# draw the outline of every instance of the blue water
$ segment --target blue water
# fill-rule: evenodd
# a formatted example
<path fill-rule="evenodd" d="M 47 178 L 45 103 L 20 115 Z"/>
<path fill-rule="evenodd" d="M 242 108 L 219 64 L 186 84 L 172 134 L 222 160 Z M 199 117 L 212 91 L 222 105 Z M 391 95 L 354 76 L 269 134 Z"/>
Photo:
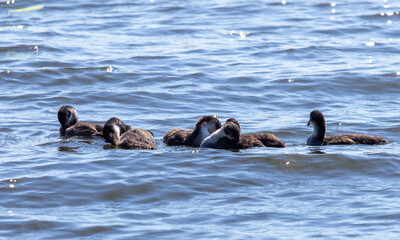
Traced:
<path fill-rule="evenodd" d="M 212 1 L 79 1 L 0 1 L 0 239 L 296 239 L 309 238 L 332 239 L 398 239 L 400 235 L 400 136 L 400 2 L 391 0 L 377 1 Z M 234 151 L 181 147 L 169 147 L 162 143 L 163 134 L 174 127 L 192 129 L 201 115 L 217 115 L 222 122 L 233 116 L 240 121 L 243 133 L 272 132 L 287 144 L 285 149 L 261 148 Z M 132 126 L 152 130 L 159 148 L 155 151 L 109 149 L 102 138 L 59 137 L 58 108 L 65 104 L 73 105 L 78 111 L 80 120 L 102 124 L 111 117 L 117 117 Z M 389 140 L 390 144 L 374 146 L 359 145 L 310 147 L 305 142 L 312 129 L 306 126 L 310 111 L 320 109 L 327 119 L 328 135 L 357 133 L 381 136 Z"/>

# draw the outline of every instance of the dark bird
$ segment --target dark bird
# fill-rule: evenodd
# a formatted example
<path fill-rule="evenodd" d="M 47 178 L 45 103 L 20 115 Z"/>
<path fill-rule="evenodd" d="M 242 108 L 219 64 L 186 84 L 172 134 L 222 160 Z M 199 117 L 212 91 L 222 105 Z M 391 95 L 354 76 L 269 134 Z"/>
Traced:
<path fill-rule="evenodd" d="M 174 128 L 170 130 L 164 135 L 163 140 L 164 143 L 171 146 L 182 145 L 190 146 L 195 147 L 199 147 L 202 141 L 207 137 L 221 127 L 221 124 L 217 118 L 212 116 L 204 116 L 200 117 L 196 123 L 194 130 L 187 130 L 179 128 Z"/>
<path fill-rule="evenodd" d="M 312 134 L 308 137 L 307 142 L 308 145 L 333 145 L 356 144 L 369 144 L 371 145 L 383 143 L 388 143 L 388 140 L 375 136 L 356 134 L 350 134 L 338 135 L 330 137 L 326 137 L 326 123 L 324 115 L 319 110 L 315 110 L 310 113 L 310 118 L 307 125 L 313 126 L 313 130 Z"/>
<path fill-rule="evenodd" d="M 120 119 L 113 117 L 108 120 L 105 124 L 103 130 L 103 136 L 106 142 L 110 143 L 117 147 L 128 149 L 154 149 L 158 148 L 155 142 L 153 133 L 150 131 L 138 128 L 131 128 L 131 126 L 124 124 Z"/>
<path fill-rule="evenodd" d="M 78 114 L 75 108 L 71 106 L 67 105 L 61 107 L 58 112 L 58 119 L 61 125 L 60 130 L 60 135 L 63 136 L 102 136 L 103 125 L 100 125 L 87 122 L 82 122 L 78 121 Z"/>
<path fill-rule="evenodd" d="M 205 147 L 221 149 L 245 149 L 255 147 L 285 147 L 285 143 L 284 143 L 278 138 L 274 135 L 269 133 L 241 134 L 241 127 L 238 121 L 233 118 L 229 118 L 226 122 L 220 129 L 216 131 L 208 137 L 201 143 L 200 147 Z"/>

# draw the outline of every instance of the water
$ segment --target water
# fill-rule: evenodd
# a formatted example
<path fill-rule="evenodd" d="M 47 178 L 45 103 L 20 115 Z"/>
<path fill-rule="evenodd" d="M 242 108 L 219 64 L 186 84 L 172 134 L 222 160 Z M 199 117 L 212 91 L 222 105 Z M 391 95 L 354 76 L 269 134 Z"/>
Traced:
<path fill-rule="evenodd" d="M 400 63 L 400 2 L 391 0 L 383 1 L 223 1 L 67 1 L 20 1 L 0 2 L 0 239 L 267 239 L 319 238 L 326 239 L 398 239 L 400 235 L 399 219 L 400 175 Z M 162 142 L 163 133 L 174 127 L 192 129 L 197 119 L 205 114 L 218 115 L 222 122 L 233 116 L 240 121 L 244 133 L 264 131 L 274 133 L 288 145 L 285 149 L 259 148 L 233 151 L 165 146 Z M 58 132 L 59 124 L 56 117 L 59 107 L 67 104 L 77 107 L 80 120 L 102 123 L 114 115 L 132 126 L 153 130 L 158 147 L 156 151 L 108 149 L 101 138 L 60 138 Z M 381 136 L 390 140 L 390 144 L 375 146 L 334 146 L 311 147 L 304 144 L 312 129 L 306 126 L 309 114 L 313 109 L 320 109 L 327 118 L 328 136 L 345 133 L 361 133 Z"/>

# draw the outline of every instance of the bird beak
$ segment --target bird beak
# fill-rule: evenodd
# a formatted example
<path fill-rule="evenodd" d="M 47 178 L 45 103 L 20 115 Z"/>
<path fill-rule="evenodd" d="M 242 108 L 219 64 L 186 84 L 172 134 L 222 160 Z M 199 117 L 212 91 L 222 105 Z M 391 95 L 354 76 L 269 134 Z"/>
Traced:
<path fill-rule="evenodd" d="M 310 119 L 307 124 L 307 126 L 310 126 L 311 122 Z"/>

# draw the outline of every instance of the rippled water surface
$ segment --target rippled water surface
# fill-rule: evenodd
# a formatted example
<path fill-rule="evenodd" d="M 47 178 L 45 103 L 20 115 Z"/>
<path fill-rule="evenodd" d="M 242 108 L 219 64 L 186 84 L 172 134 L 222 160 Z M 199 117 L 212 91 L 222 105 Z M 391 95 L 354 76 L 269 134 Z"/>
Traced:
<path fill-rule="evenodd" d="M 0 1 L 0 239 L 276 239 L 327 238 L 400 239 L 400 198 L 400 2 L 392 0 L 316 1 L 169 1 L 165 0 L 131 1 L 29 1 Z M 271 132 L 287 143 L 285 149 L 259 148 L 235 151 L 166 146 L 162 141 L 163 134 L 174 126 L 192 130 L 197 119 L 205 114 L 219 116 L 221 123 L 233 116 L 242 123 L 242 132 Z M 111 117 L 118 117 L 128 124 L 153 131 L 158 145 L 157 151 L 110 149 L 101 138 L 59 137 L 57 114 L 59 107 L 66 104 L 73 105 L 78 111 L 80 120 L 102 124 Z M 390 144 L 374 146 L 335 146 L 309 147 L 305 142 L 312 129 L 306 126 L 309 114 L 314 109 L 322 110 L 327 120 L 328 134 L 357 133 L 376 135 L 389 139 Z"/>

